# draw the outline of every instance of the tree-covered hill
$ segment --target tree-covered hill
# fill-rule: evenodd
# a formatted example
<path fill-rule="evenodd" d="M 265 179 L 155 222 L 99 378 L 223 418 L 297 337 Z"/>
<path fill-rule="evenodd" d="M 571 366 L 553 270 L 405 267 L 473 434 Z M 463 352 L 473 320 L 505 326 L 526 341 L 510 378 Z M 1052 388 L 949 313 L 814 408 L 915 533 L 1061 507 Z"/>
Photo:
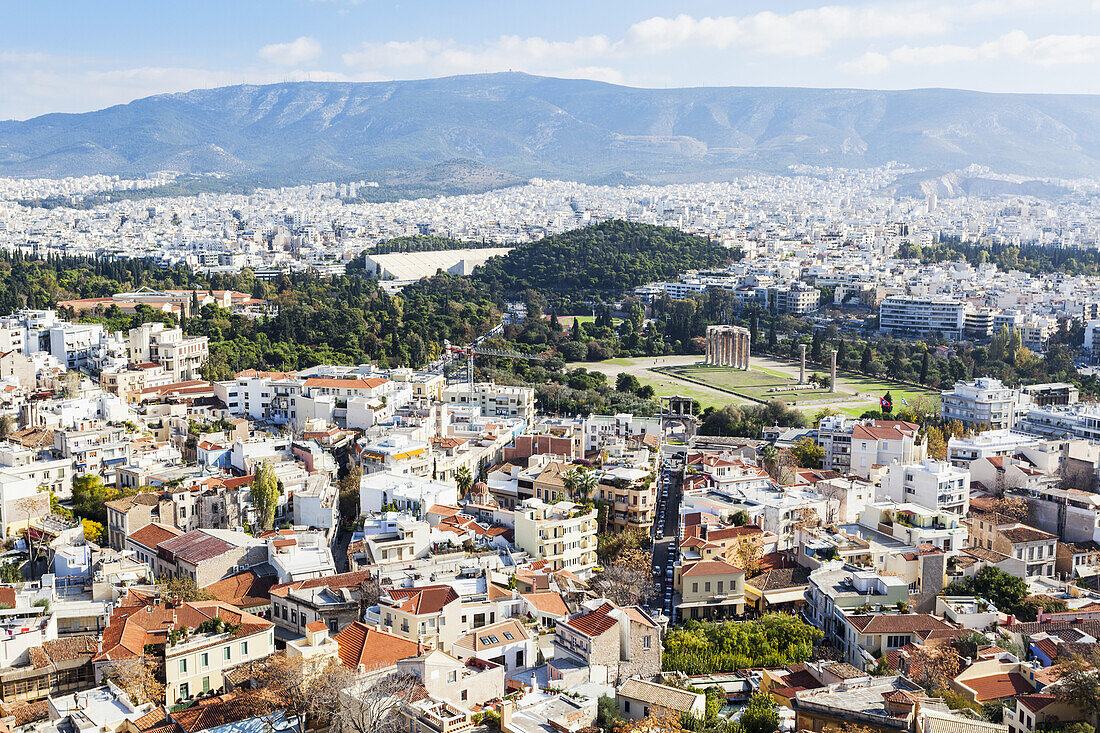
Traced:
<path fill-rule="evenodd" d="M 674 278 L 687 270 L 723 267 L 740 254 L 702 237 L 688 234 L 672 228 L 614 220 L 516 246 L 508 255 L 491 259 L 474 273 L 474 277 L 499 292 L 514 295 L 528 289 L 549 293 L 575 295 L 605 293 L 618 294 L 649 282 Z"/>

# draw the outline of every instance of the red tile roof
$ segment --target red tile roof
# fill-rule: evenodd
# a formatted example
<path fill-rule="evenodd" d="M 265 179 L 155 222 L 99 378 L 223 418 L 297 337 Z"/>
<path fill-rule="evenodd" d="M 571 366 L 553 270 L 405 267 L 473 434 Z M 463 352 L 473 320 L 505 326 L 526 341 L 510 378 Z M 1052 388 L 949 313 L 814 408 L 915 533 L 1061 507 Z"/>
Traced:
<path fill-rule="evenodd" d="M 725 561 L 717 560 L 702 560 L 692 564 L 682 571 L 682 577 L 691 577 L 700 576 L 742 574 L 745 572 L 740 568 Z"/>
<path fill-rule="evenodd" d="M 604 603 L 598 609 L 571 617 L 565 622 L 567 626 L 589 637 L 596 637 L 617 626 L 618 620 L 608 614 L 616 608 L 609 603 Z"/>
<path fill-rule="evenodd" d="M 242 609 L 246 609 L 270 603 L 270 591 L 277 581 L 277 575 L 260 576 L 251 569 L 225 578 L 203 588 L 218 600 L 225 602 Z"/>
<path fill-rule="evenodd" d="M 361 570 L 323 577 L 285 583 L 272 586 L 269 593 L 273 597 L 285 598 L 291 591 L 321 588 L 337 589 L 357 587 L 372 576 L 371 570 Z"/>
<path fill-rule="evenodd" d="M 395 601 L 402 610 L 415 615 L 432 614 L 440 613 L 446 605 L 460 598 L 455 590 L 449 586 L 443 585 L 435 585 L 416 588 L 390 589 L 387 594 Z"/>
<path fill-rule="evenodd" d="M 131 540 L 151 550 L 155 550 L 160 543 L 182 535 L 183 532 L 172 526 L 153 522 L 127 535 L 127 539 Z"/>
<path fill-rule="evenodd" d="M 980 703 L 993 700 L 998 700 L 1020 694 L 1034 692 L 1034 686 L 1021 674 L 1014 672 L 1001 673 L 978 678 L 965 680 L 964 684 L 974 691 L 975 700 Z"/>
<path fill-rule="evenodd" d="M 235 549 L 235 546 L 224 540 L 209 534 L 200 529 L 164 541 L 158 544 L 157 549 L 167 551 L 176 559 L 180 559 L 195 564 L 218 557 Z"/>
<path fill-rule="evenodd" d="M 334 638 L 338 646 L 338 653 L 342 664 L 352 670 L 374 671 L 393 666 L 398 660 L 419 655 L 420 651 L 428 649 L 415 642 L 371 627 L 357 621 L 341 630 Z"/>

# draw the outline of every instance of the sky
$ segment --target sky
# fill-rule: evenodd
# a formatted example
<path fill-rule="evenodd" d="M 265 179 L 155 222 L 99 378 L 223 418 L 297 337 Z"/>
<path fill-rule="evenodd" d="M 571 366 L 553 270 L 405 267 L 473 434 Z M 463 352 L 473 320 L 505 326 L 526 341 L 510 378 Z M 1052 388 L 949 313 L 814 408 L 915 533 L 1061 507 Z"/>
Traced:
<path fill-rule="evenodd" d="M 711 86 L 792 86 L 890 89 L 944 87 L 1000 92 L 1100 94 L 1100 0 L 928 0 L 917 2 L 877 1 L 829 4 L 790 1 L 660 2 L 653 0 L 484 0 L 385 2 L 378 0 L 94 0 L 0 0 L 0 119 L 25 119 L 45 113 L 88 111 L 150 95 L 224 85 L 295 80 L 381 81 L 512 70 L 544 75 L 588 78 L 640 87 Z"/>

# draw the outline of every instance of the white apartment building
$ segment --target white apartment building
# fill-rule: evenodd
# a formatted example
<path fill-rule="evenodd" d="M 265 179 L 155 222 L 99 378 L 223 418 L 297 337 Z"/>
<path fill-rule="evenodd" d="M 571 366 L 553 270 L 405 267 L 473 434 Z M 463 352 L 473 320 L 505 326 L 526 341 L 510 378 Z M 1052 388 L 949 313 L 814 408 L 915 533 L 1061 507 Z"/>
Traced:
<path fill-rule="evenodd" d="M 432 505 L 456 506 L 458 501 L 457 486 L 416 476 L 396 474 L 384 471 L 363 475 L 360 484 L 360 507 L 363 514 L 381 513 L 387 507 L 396 507 L 398 511 L 405 511 L 417 517 L 423 517 Z"/>
<path fill-rule="evenodd" d="M 167 373 L 171 375 L 174 381 L 186 381 L 201 378 L 200 369 L 209 354 L 207 337 L 199 337 L 185 338 L 180 327 L 171 328 L 160 322 L 143 324 L 129 331 L 129 358 L 132 363 L 156 363 L 162 365 Z"/>
<path fill-rule="evenodd" d="M 919 463 L 927 457 L 927 442 L 919 439 L 919 425 L 902 421 L 875 420 L 855 425 L 852 429 L 850 473 L 868 479 L 875 468 L 899 464 Z"/>
<path fill-rule="evenodd" d="M 471 405 L 479 407 L 482 417 L 509 417 L 521 419 L 528 425 L 533 422 L 535 413 L 534 400 L 534 389 L 529 387 L 499 385 L 490 382 L 473 384 L 463 383 L 446 387 L 442 390 L 441 401 L 455 405 Z"/>
<path fill-rule="evenodd" d="M 1060 406 L 1031 407 L 1026 414 L 1018 423 L 1018 429 L 1037 435 L 1053 438 L 1080 438 L 1100 443 L 1100 407 L 1094 404 L 1076 404 Z"/>
<path fill-rule="evenodd" d="M 49 352 L 62 364 L 72 371 L 92 365 L 98 345 L 105 334 L 101 324 L 77 324 L 63 323 L 49 328 Z"/>
<path fill-rule="evenodd" d="M 970 475 L 968 471 L 953 467 L 945 461 L 926 460 L 918 464 L 897 464 L 889 467 L 877 492 L 879 500 L 889 500 L 899 504 L 914 504 L 933 511 L 950 512 L 964 516 L 969 510 Z"/>
<path fill-rule="evenodd" d="M 1021 448 L 1035 446 L 1040 443 L 1040 438 L 1010 429 L 989 430 L 963 437 L 951 437 L 948 442 L 948 460 L 953 466 L 966 469 L 971 462 L 983 458 L 1011 455 L 1016 454 Z"/>
<path fill-rule="evenodd" d="M 956 340 L 961 338 L 965 324 L 965 315 L 966 307 L 963 301 L 943 298 L 916 296 L 890 296 L 882 301 L 879 310 L 879 329 L 884 332 L 916 335 L 931 334 L 947 339 Z"/>
<path fill-rule="evenodd" d="M 3 443 L 0 447 L 0 473 L 33 480 L 38 487 L 48 488 L 59 499 L 67 499 L 71 497 L 73 470 L 72 460 L 63 458 L 41 460 L 36 452 L 15 444 Z"/>
<path fill-rule="evenodd" d="M 660 420 L 649 417 L 637 417 L 625 412 L 614 415 L 589 415 L 583 422 L 583 444 L 585 453 L 601 449 L 608 441 L 642 437 L 649 435 L 662 436 Z"/>
<path fill-rule="evenodd" d="M 969 382 L 956 382 L 952 389 L 941 391 L 941 419 L 945 421 L 957 420 L 967 427 L 984 426 L 999 430 L 1013 427 L 1017 421 L 1019 407 L 1022 399 L 1018 390 L 1006 386 L 998 380 L 990 377 L 982 377 Z"/>
<path fill-rule="evenodd" d="M 594 507 L 587 510 L 566 500 L 552 505 L 535 498 L 526 500 L 516 508 L 514 515 L 515 526 L 514 531 L 516 548 L 527 552 L 535 560 L 546 560 L 552 570 L 567 570 L 584 578 L 596 565 L 596 549 L 597 513 Z"/>

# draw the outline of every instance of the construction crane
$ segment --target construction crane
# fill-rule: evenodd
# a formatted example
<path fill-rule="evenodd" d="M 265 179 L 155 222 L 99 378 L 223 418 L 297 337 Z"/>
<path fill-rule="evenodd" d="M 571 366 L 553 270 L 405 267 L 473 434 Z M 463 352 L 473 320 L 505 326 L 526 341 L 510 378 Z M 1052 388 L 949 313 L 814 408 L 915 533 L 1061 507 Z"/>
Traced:
<path fill-rule="evenodd" d="M 474 366 L 474 354 L 479 355 L 515 359 L 521 359 L 529 361 L 544 361 L 546 357 L 506 350 L 487 348 L 474 345 L 456 345 L 444 340 L 444 351 L 456 355 L 464 355 L 467 361 L 466 370 L 467 383 L 473 386 Z"/>

